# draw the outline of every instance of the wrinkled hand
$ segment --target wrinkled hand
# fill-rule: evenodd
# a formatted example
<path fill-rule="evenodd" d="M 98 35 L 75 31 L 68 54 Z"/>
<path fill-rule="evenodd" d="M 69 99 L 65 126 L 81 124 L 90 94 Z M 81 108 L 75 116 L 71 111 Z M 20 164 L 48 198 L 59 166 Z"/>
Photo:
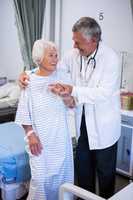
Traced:
<path fill-rule="evenodd" d="M 42 148 L 43 150 L 42 145 L 38 136 L 37 137 L 34 133 L 32 134 L 28 137 L 28 142 L 30 150 L 32 154 L 38 156 L 40 153 L 41 155 Z"/>
<path fill-rule="evenodd" d="M 57 83 L 55 84 L 51 84 L 48 86 L 49 90 L 55 94 L 60 96 L 61 97 L 62 97 L 64 103 L 67 107 L 72 108 L 75 106 L 75 101 L 73 97 L 71 95 L 72 90 L 72 86 L 64 84 Z"/>
<path fill-rule="evenodd" d="M 48 89 L 53 93 L 60 96 L 60 91 L 61 93 L 64 89 L 62 85 L 58 83 L 54 84 L 52 84 L 48 85 Z"/>
<path fill-rule="evenodd" d="M 74 88 L 70 85 L 63 84 L 57 83 L 55 84 L 51 84 L 47 87 L 51 90 L 50 91 L 57 95 L 61 96 L 62 97 L 70 96 L 72 92 L 72 88 Z"/>
<path fill-rule="evenodd" d="M 18 81 L 18 83 L 21 89 L 25 89 L 27 87 L 29 79 L 29 76 L 24 72 L 20 74 Z"/>
<path fill-rule="evenodd" d="M 75 106 L 75 101 L 73 97 L 71 96 L 65 96 L 67 97 L 63 97 L 63 101 L 66 106 L 70 108 L 74 108 Z"/>

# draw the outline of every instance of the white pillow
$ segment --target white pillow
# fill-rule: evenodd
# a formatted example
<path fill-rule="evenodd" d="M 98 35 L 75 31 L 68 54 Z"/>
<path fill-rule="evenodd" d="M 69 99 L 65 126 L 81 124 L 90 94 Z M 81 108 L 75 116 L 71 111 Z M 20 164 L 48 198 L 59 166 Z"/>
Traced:
<path fill-rule="evenodd" d="M 0 77 L 0 86 L 1 86 L 7 83 L 7 77 Z"/>
<path fill-rule="evenodd" d="M 18 85 L 15 83 L 8 83 L 0 87 L 0 98 L 8 97 L 15 98 L 19 98 L 20 93 L 20 89 Z"/>

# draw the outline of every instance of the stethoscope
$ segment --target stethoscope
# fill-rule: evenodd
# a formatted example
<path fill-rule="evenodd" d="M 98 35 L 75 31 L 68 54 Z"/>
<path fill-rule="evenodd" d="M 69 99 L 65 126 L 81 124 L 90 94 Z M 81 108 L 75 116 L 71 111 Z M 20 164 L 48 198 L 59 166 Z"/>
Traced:
<path fill-rule="evenodd" d="M 93 56 L 92 58 L 91 56 L 87 62 L 84 72 L 83 71 L 83 66 L 82 68 L 83 64 L 83 59 L 81 55 L 80 57 L 80 77 L 83 81 L 87 83 L 88 81 L 89 83 L 89 79 L 90 80 L 93 73 L 96 67 L 96 59 L 95 58 L 97 54 L 98 48 L 98 44 L 97 47 Z"/>

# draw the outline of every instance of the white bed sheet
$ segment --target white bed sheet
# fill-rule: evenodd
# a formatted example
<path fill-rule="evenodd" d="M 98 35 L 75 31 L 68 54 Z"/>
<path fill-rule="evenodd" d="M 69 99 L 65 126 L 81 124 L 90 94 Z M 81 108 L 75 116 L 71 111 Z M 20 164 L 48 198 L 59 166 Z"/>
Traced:
<path fill-rule="evenodd" d="M 16 98 L 17 99 L 13 99 L 9 97 L 5 97 L 5 98 L 0 99 L 0 109 L 3 108 L 5 108 L 17 106 L 18 99 Z"/>
<path fill-rule="evenodd" d="M 16 106 L 20 95 L 20 89 L 17 83 L 13 82 L 15 83 L 8 83 L 2 86 L 0 86 L 0 109 L 3 108 L 13 107 Z"/>

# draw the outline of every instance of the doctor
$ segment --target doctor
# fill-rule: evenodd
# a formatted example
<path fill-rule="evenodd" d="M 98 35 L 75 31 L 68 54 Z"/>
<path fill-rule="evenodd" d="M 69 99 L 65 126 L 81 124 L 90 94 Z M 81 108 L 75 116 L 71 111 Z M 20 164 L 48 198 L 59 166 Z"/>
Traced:
<path fill-rule="evenodd" d="M 119 92 L 120 84 L 120 67 L 118 58 L 115 52 L 110 48 L 104 45 L 101 39 L 101 29 L 98 23 L 93 19 L 89 17 L 83 17 L 75 23 L 72 29 L 73 33 L 74 48 L 63 60 L 61 64 L 67 66 L 68 70 L 71 74 L 72 79 L 74 83 L 73 85 L 62 85 L 64 91 L 62 92 L 56 91 L 56 85 L 52 85 L 52 91 L 61 96 L 71 95 L 75 99 L 76 105 L 76 122 L 77 132 L 79 136 L 76 157 L 76 166 L 78 182 L 79 186 L 90 191 L 95 192 L 96 175 L 98 176 L 99 190 L 100 196 L 107 198 L 113 195 L 114 191 L 115 181 L 116 164 L 117 142 L 120 136 L 120 90 Z"/>
<path fill-rule="evenodd" d="M 103 44 L 101 40 L 101 29 L 98 23 L 93 18 L 87 17 L 81 17 L 74 25 L 72 29 L 73 35 L 74 47 L 64 58 L 61 64 L 67 68 L 67 70 L 71 75 L 73 81 L 73 85 L 64 85 L 66 84 L 59 85 L 58 83 L 51 86 L 51 91 L 61 96 L 71 96 L 75 99 L 76 105 L 75 109 L 76 117 L 76 125 L 78 137 L 78 144 L 76 152 L 76 172 L 79 186 L 95 193 L 96 174 L 98 176 L 99 190 L 99 194 L 104 198 L 108 198 L 113 195 L 114 191 L 115 181 L 116 164 L 117 142 L 120 136 L 120 90 L 119 92 L 120 84 L 120 67 L 118 57 L 115 51 Z M 25 80 L 29 76 L 22 74 L 19 77 L 21 86 L 25 87 L 26 83 Z M 66 101 L 66 105 L 71 106 L 71 102 Z M 61 86 L 61 90 L 59 90 L 59 86 Z"/>

